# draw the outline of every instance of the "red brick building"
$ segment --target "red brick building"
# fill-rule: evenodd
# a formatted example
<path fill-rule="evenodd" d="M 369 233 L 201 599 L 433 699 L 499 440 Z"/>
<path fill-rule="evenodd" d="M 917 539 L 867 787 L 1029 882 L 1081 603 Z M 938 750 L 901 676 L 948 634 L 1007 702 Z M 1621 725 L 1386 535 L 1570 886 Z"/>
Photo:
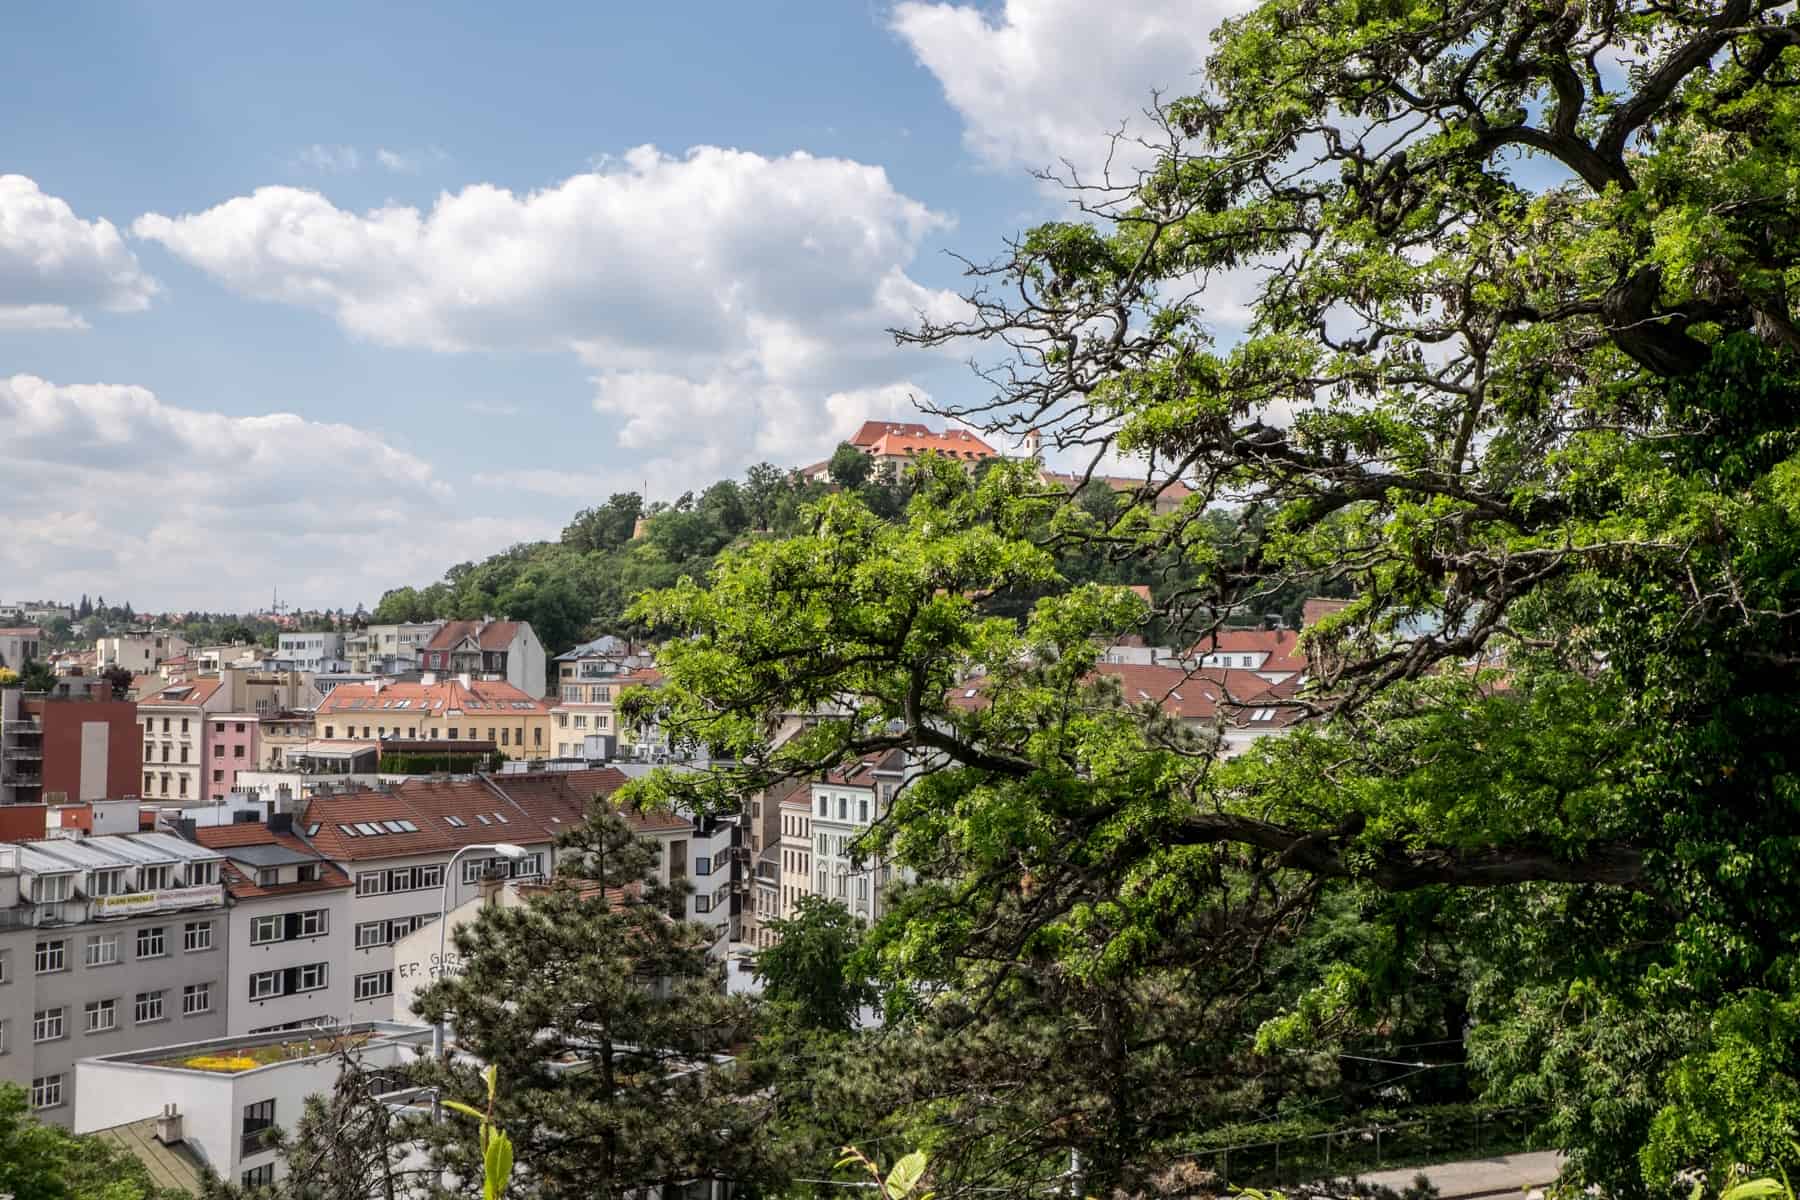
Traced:
<path fill-rule="evenodd" d="M 0 804 L 63 804 L 140 795 L 139 781 L 143 752 L 135 702 L 112 700 L 109 687 L 105 699 L 86 697 L 41 697 L 25 695 L 15 689 L 6 690 L 0 712 Z"/>

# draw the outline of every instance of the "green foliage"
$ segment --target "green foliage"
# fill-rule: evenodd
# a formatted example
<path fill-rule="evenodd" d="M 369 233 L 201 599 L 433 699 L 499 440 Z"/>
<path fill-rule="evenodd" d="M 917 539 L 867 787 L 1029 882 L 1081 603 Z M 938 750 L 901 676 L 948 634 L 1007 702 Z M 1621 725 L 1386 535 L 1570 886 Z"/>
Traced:
<path fill-rule="evenodd" d="M 414 775 L 422 775 L 442 772 L 457 773 L 492 772 L 499 770 L 505 757 L 497 751 L 490 753 L 434 753 L 433 752 L 407 752 L 383 753 L 378 768 L 384 773 Z"/>
<path fill-rule="evenodd" d="M 778 1005 L 790 1006 L 795 1020 L 804 1028 L 847 1034 L 855 1027 L 860 1009 L 876 1001 L 875 987 L 860 975 L 859 953 L 864 925 L 843 904 L 810 894 L 798 898 L 792 918 L 772 918 L 765 923 L 778 939 L 774 945 L 757 953 L 754 972 L 764 985 L 764 998 Z"/>
<path fill-rule="evenodd" d="M 181 1200 L 182 1192 L 157 1186 L 144 1165 L 127 1152 L 93 1136 L 74 1135 L 58 1127 L 40 1123 L 31 1113 L 26 1092 L 16 1084 L 0 1082 L 0 1194 L 10 1194 L 17 1200 Z"/>
<path fill-rule="evenodd" d="M 770 1102 L 753 1074 L 719 1058 L 751 1030 L 748 1001 L 725 996 L 719 967 L 707 954 L 711 931 L 670 917 L 682 894 L 655 882 L 656 845 L 637 838 L 621 815 L 598 799 L 585 826 L 566 835 L 557 885 L 522 907 L 490 907 L 453 935 L 465 969 L 422 990 L 414 1008 L 426 1021 L 448 1020 L 460 1049 L 498 1072 L 485 1122 L 506 1132 L 519 1162 L 511 1194 L 532 1197 L 623 1198 L 669 1182 L 724 1176 L 751 1187 L 766 1177 L 769 1149 L 764 1107 Z M 467 1179 L 482 1178 L 496 1152 L 456 1125 L 422 1130 L 435 1166 Z M 487 1083 L 471 1069 L 449 1060 L 418 1067 L 416 1082 L 442 1086 L 448 1095 L 471 1094 Z"/>

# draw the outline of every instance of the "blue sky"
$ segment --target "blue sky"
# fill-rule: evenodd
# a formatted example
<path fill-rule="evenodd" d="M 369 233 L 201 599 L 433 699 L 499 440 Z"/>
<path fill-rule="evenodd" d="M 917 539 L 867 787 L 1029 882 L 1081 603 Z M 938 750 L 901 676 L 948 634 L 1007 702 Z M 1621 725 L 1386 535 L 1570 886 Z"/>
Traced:
<path fill-rule="evenodd" d="M 953 312 L 958 269 L 944 251 L 990 255 L 1006 235 L 1059 209 L 1026 171 L 1060 157 L 1095 164 L 1109 128 L 1193 69 L 1221 4 L 1028 0 L 983 4 L 825 1 L 744 5 L 182 5 L 70 3 L 0 8 L 0 108 L 11 114 L 0 150 L 0 413 L 14 537 L 0 551 L 0 597 L 126 595 L 141 607 L 231 608 L 260 603 L 274 586 L 299 604 L 350 605 L 523 539 L 554 536 L 574 509 L 645 481 L 657 499 L 767 460 L 790 466 L 815 460 L 865 416 L 901 416 L 918 394 L 948 399 L 979 394 L 956 356 L 897 350 L 883 331 L 920 308 Z"/>

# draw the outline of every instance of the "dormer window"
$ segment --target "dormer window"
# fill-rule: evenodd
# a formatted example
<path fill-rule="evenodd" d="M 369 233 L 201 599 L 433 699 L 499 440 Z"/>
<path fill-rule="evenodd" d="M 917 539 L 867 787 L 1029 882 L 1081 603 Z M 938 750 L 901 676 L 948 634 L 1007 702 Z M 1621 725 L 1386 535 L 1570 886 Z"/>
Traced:
<path fill-rule="evenodd" d="M 173 886 L 173 867 L 169 865 L 144 866 L 141 873 L 141 891 L 150 891 L 167 890 Z"/>
<path fill-rule="evenodd" d="M 91 894 L 98 897 L 122 894 L 126 891 L 125 871 L 121 869 L 115 870 L 95 870 L 91 876 Z"/>
<path fill-rule="evenodd" d="M 73 891 L 74 878 L 72 874 L 58 874 L 60 875 L 40 876 L 34 880 L 32 890 L 32 901 L 37 904 L 61 903 L 71 898 Z"/>

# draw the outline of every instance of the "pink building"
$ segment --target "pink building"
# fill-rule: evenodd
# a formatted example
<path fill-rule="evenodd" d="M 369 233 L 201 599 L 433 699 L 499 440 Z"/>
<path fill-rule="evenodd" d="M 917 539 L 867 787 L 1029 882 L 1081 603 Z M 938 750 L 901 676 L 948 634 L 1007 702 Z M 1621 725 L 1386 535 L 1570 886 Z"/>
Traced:
<path fill-rule="evenodd" d="M 202 795 L 210 802 L 222 801 L 234 786 L 238 770 L 258 770 L 260 742 L 259 717 L 253 713 L 216 713 L 207 715 L 203 753 Z"/>

